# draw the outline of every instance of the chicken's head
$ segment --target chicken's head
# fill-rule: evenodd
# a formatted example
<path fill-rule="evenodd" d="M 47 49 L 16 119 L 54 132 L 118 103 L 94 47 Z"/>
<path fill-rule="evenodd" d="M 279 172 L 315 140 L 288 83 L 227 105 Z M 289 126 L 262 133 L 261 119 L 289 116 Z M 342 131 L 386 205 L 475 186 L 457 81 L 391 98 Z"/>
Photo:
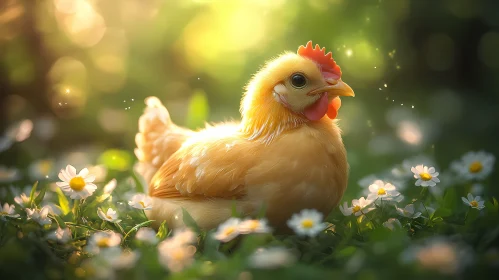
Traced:
<path fill-rule="evenodd" d="M 326 114 L 329 118 L 334 119 L 341 104 L 339 96 L 354 96 L 353 90 L 341 80 L 341 72 L 340 68 L 333 59 L 331 53 L 325 53 L 325 48 L 321 49 L 318 44 L 314 48 L 310 40 L 306 46 L 300 46 L 296 54 L 288 52 L 267 63 L 253 78 L 248 85 L 241 106 L 241 112 L 243 116 L 243 122 L 246 126 L 250 121 L 259 123 L 263 126 L 262 119 L 274 123 L 278 121 L 282 122 L 301 123 L 321 120 Z"/>

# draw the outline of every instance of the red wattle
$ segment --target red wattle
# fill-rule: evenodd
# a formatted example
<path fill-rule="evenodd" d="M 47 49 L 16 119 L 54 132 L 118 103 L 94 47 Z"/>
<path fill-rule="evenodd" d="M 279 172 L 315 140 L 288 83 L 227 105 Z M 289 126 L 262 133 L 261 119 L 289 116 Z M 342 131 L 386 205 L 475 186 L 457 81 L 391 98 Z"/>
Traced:
<path fill-rule="evenodd" d="M 304 109 L 303 113 L 309 120 L 313 121 L 317 121 L 319 120 L 327 113 L 328 109 L 328 98 L 327 93 L 324 93 L 316 102 L 309 106 Z"/>
<path fill-rule="evenodd" d="M 338 97 L 336 97 L 332 99 L 332 100 L 328 105 L 328 107 L 327 114 L 330 119 L 334 119 L 337 117 L 339 108 L 341 107 L 341 99 Z"/>

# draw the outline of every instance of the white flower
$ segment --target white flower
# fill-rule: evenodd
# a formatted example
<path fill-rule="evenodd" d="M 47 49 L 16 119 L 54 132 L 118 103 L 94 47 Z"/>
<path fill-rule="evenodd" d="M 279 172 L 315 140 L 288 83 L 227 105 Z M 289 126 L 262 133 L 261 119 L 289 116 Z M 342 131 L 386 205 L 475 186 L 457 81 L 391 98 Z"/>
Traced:
<path fill-rule="evenodd" d="M 379 198 L 385 200 L 392 200 L 400 195 L 400 192 L 397 191 L 395 186 L 389 183 L 385 183 L 385 182 L 381 180 L 377 180 L 372 184 L 370 185 L 368 189 L 370 193 L 369 194 L 367 199 L 373 201 Z"/>
<path fill-rule="evenodd" d="M 271 232 L 271 228 L 268 225 L 268 221 L 265 219 L 259 219 L 261 220 L 255 219 L 248 219 L 246 220 L 245 220 L 239 224 L 239 231 L 241 234 L 258 233 L 267 233 Z"/>
<path fill-rule="evenodd" d="M 352 207 L 348 207 L 347 201 L 346 203 L 345 201 L 342 207 L 340 204 L 340 211 L 346 216 L 348 216 L 354 214 L 355 216 L 359 216 L 363 214 L 365 214 L 375 209 L 376 208 L 372 207 L 366 208 L 374 201 L 367 199 L 366 200 L 363 196 L 361 198 L 357 200 L 357 199 L 352 200 Z"/>
<path fill-rule="evenodd" d="M 112 231 L 101 231 L 93 234 L 89 240 L 88 243 L 87 247 L 87 251 L 96 254 L 103 250 L 114 247 L 118 246 L 121 242 L 122 237 L 121 236 L 121 235 Z"/>
<path fill-rule="evenodd" d="M 406 159 L 399 165 L 393 168 L 391 171 L 392 176 L 393 176 L 398 179 L 405 179 L 403 180 L 409 179 L 413 176 L 413 172 L 411 172 L 413 166 L 420 165 L 433 166 L 435 165 L 435 161 L 431 158 L 428 157 L 424 155 L 419 155 L 408 159 Z"/>
<path fill-rule="evenodd" d="M 30 219 L 37 222 L 38 223 L 42 226 L 47 225 L 52 223 L 51 219 L 48 216 L 49 210 L 51 210 L 47 207 L 44 207 L 40 209 L 34 209 L 26 208 L 27 215 L 28 219 Z"/>
<path fill-rule="evenodd" d="M 127 250 L 123 250 L 119 247 L 113 247 L 108 249 L 101 252 L 100 258 L 103 262 L 107 262 L 112 268 L 118 270 L 125 269 L 133 267 L 139 258 L 140 254 L 138 252 Z"/>
<path fill-rule="evenodd" d="M 317 234 L 325 229 L 327 225 L 322 221 L 323 217 L 323 214 L 314 209 L 304 209 L 298 213 L 293 215 L 287 222 L 288 227 L 294 230 L 295 233 L 301 236 L 308 236 L 313 237 L 317 235 Z"/>
<path fill-rule="evenodd" d="M 15 168 L 9 168 L 4 166 L 0 166 L 0 183 L 7 183 L 15 181 L 19 179 L 20 179 L 20 177 L 19 170 Z"/>
<path fill-rule="evenodd" d="M 411 218 L 415 219 L 421 216 L 422 213 L 420 212 L 415 212 L 415 208 L 413 204 L 409 204 L 404 208 L 400 208 L 396 207 L 396 210 L 398 214 L 404 217 Z"/>
<path fill-rule="evenodd" d="M 193 263 L 194 259 L 193 257 L 196 251 L 196 247 L 192 245 L 184 245 L 172 246 L 172 242 L 164 241 L 158 245 L 158 252 L 159 262 L 166 268 L 173 272 L 178 272 L 189 266 Z"/>
<path fill-rule="evenodd" d="M 62 213 L 62 212 L 61 208 L 53 203 L 49 202 L 46 202 L 42 204 L 42 207 L 46 207 L 49 208 L 49 213 L 53 215 L 61 215 Z"/>
<path fill-rule="evenodd" d="M 0 218 L 5 221 L 5 217 L 16 218 L 20 216 L 20 215 L 15 213 L 15 205 L 9 205 L 8 203 L 4 203 L 3 207 L 1 208 L 0 209 Z M 1 207 L 1 202 L 0 205 Z"/>
<path fill-rule="evenodd" d="M 495 160 L 495 157 L 491 154 L 487 153 L 483 151 L 477 152 L 469 152 L 462 156 L 461 160 L 452 163 L 451 168 L 456 172 L 463 178 L 467 180 L 477 179 L 478 180 L 483 180 L 492 172 Z"/>
<path fill-rule="evenodd" d="M 53 174 L 54 170 L 53 171 L 54 167 L 55 164 L 53 160 L 49 159 L 41 159 L 43 160 L 39 160 L 32 162 L 28 168 L 30 178 L 34 180 L 40 180 L 48 178 Z"/>
<path fill-rule="evenodd" d="M 411 170 L 414 174 L 414 178 L 418 180 L 416 181 L 415 185 L 417 186 L 428 187 L 428 186 L 432 187 L 436 185 L 436 183 L 438 183 L 441 181 L 437 178 L 439 174 L 439 173 L 435 171 L 435 168 L 422 165 L 417 165 L 416 167 L 412 167 Z"/>
<path fill-rule="evenodd" d="M 248 262 L 251 267 L 263 269 L 271 269 L 281 267 L 288 266 L 296 262 L 296 256 L 286 249 L 281 247 L 267 248 L 259 248 L 256 252 L 249 256 Z"/>
<path fill-rule="evenodd" d="M 429 270 L 433 270 L 447 275 L 456 274 L 470 264 L 472 252 L 467 246 L 459 246 L 459 244 L 452 242 L 444 238 L 436 237 L 425 241 L 425 244 L 417 246 L 411 246 L 402 254 L 401 259 L 404 262 L 409 263 L 416 262 L 423 268 Z"/>
<path fill-rule="evenodd" d="M 186 228 L 182 229 L 178 229 L 174 230 L 173 235 L 172 239 L 177 245 L 182 246 L 194 243 L 197 241 L 197 234 L 189 228 Z"/>
<path fill-rule="evenodd" d="M 106 213 L 100 208 L 98 208 L 97 212 L 99 217 L 103 220 L 108 221 L 114 223 L 118 223 L 122 221 L 118 219 L 118 217 L 117 212 L 111 208 L 108 208 L 107 212 Z"/>
<path fill-rule="evenodd" d="M 227 242 L 233 239 L 239 235 L 239 225 L 241 221 L 240 219 L 236 218 L 229 218 L 228 220 L 221 224 L 219 226 L 217 230 L 214 234 L 214 238 L 218 240 L 223 242 Z"/>
<path fill-rule="evenodd" d="M 112 180 L 111 180 L 104 186 L 103 191 L 104 194 L 111 194 L 116 187 L 117 185 L 117 180 L 113 178 Z"/>
<path fill-rule="evenodd" d="M 95 179 L 95 176 L 89 174 L 89 172 L 87 168 L 82 169 L 77 175 L 76 170 L 72 165 L 67 165 L 66 170 L 62 169 L 59 174 L 59 179 L 63 181 L 56 183 L 66 195 L 70 196 L 71 199 L 84 199 L 92 195 L 97 188 L 97 186 L 93 183 Z"/>
<path fill-rule="evenodd" d="M 148 243 L 153 245 L 157 243 L 158 242 L 158 238 L 156 237 L 156 233 L 152 228 L 146 227 L 141 227 L 137 232 L 135 236 L 136 239 L 141 241 L 145 243 Z"/>
<path fill-rule="evenodd" d="M 47 236 L 48 239 L 61 243 L 65 244 L 66 243 L 71 239 L 71 232 L 69 228 L 67 228 L 63 229 L 59 227 L 54 231 L 50 232 Z"/>
<path fill-rule="evenodd" d="M 468 193 L 467 198 L 463 197 L 462 196 L 462 201 L 467 205 L 473 208 L 480 210 L 484 208 L 485 208 L 484 201 L 480 199 L 482 198 L 480 196 L 472 197 L 474 196 L 470 193 Z"/>
<path fill-rule="evenodd" d="M 385 222 L 384 221 L 383 226 L 391 230 L 392 231 L 402 228 L 402 225 L 398 219 L 394 218 L 390 218 Z"/>
<path fill-rule="evenodd" d="M 129 202 L 129 205 L 135 208 L 144 210 L 148 210 L 152 209 L 152 198 L 144 194 L 135 194 Z"/>
<path fill-rule="evenodd" d="M 20 208 L 25 208 L 30 206 L 30 197 L 24 193 L 21 193 L 21 194 L 15 197 L 14 196 L 14 201 L 20 206 L 22 207 Z"/>

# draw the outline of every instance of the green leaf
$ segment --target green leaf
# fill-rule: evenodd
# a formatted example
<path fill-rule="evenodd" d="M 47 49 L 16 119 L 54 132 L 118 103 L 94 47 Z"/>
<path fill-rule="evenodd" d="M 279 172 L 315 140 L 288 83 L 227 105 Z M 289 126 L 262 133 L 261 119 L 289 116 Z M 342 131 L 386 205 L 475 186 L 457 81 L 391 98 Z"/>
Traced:
<path fill-rule="evenodd" d="M 39 194 L 38 194 L 34 200 L 35 205 L 39 206 L 38 205 L 43 201 L 44 195 L 45 197 L 47 187 L 45 187 L 41 189 Z"/>
<path fill-rule="evenodd" d="M 188 227 L 189 227 L 193 230 L 198 233 L 202 232 L 201 231 L 197 223 L 196 222 L 188 212 L 183 208 L 182 207 L 183 220 L 184 224 Z"/>
<path fill-rule="evenodd" d="M 137 231 L 138 229 L 147 225 L 148 225 L 154 221 L 155 220 L 148 220 L 150 221 L 146 221 L 142 223 L 138 224 L 129 230 L 126 234 L 123 239 L 125 240 L 133 231 Z"/>
<path fill-rule="evenodd" d="M 70 211 L 69 202 L 67 199 L 67 198 L 62 192 L 60 188 L 56 188 L 56 191 L 58 199 L 59 205 L 63 214 L 63 215 L 67 215 Z"/>
<path fill-rule="evenodd" d="M 160 240 L 161 240 L 165 239 L 168 235 L 168 227 L 166 223 L 166 221 L 163 221 L 160 226 L 156 235 L 156 237 Z"/>
<path fill-rule="evenodd" d="M 36 189 L 37 191 L 38 181 L 36 181 L 33 186 L 30 193 L 30 205 L 32 205 L 34 201 L 35 197 Z"/>
<path fill-rule="evenodd" d="M 209 107 L 207 99 L 205 92 L 201 90 L 197 90 L 192 96 L 189 102 L 188 109 L 188 113 L 186 121 L 186 125 L 191 128 L 195 128 L 202 127 L 208 117 L 209 113 Z"/>

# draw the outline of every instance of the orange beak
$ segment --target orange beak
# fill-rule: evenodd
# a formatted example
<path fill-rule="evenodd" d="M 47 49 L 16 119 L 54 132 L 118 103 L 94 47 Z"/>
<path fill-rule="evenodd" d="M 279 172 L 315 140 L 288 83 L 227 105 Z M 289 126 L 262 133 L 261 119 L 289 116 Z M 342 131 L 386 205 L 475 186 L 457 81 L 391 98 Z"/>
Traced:
<path fill-rule="evenodd" d="M 346 96 L 353 97 L 355 96 L 354 92 L 350 86 L 345 83 L 340 79 L 336 80 L 337 79 L 326 79 L 326 81 L 327 85 L 324 86 L 313 90 L 307 93 L 308 96 L 319 94 L 326 92 L 331 96 L 333 97 L 340 96 Z"/>

